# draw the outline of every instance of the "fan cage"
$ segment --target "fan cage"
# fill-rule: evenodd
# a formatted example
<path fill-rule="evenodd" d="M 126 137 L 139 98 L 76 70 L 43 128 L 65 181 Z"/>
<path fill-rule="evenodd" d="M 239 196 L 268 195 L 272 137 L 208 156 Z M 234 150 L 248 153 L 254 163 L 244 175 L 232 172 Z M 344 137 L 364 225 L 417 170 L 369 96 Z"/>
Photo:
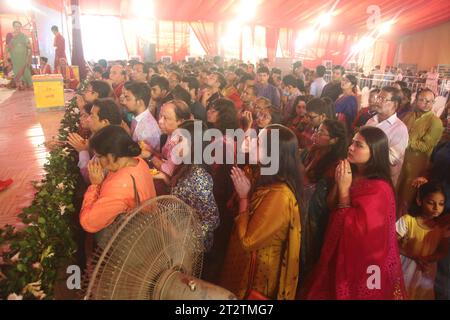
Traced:
<path fill-rule="evenodd" d="M 106 300 L 114 299 L 129 300 L 151 300 L 160 295 L 155 291 L 163 273 L 169 270 L 176 270 L 195 277 L 201 277 L 204 247 L 204 238 L 200 219 L 195 210 L 174 196 L 160 196 L 143 203 L 129 214 L 122 214 L 105 230 L 86 272 L 85 285 L 85 299 Z"/>

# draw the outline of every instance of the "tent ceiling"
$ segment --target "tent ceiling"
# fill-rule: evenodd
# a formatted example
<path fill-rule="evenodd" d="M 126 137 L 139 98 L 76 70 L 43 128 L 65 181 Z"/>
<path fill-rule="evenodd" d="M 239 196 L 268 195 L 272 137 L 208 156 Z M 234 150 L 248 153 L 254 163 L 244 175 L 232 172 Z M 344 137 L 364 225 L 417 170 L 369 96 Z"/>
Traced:
<path fill-rule="evenodd" d="M 398 36 L 416 32 L 450 20 L 450 5 L 448 0 L 413 0 L 409 1 L 399 0 L 339 0 L 335 10 L 335 14 L 329 27 L 331 30 L 358 33 L 368 32 L 366 23 L 370 16 L 367 10 L 370 5 L 377 5 L 380 9 L 382 21 L 389 20 L 399 13 L 398 20 L 392 28 L 392 33 Z M 306 28 L 321 14 L 331 9 L 335 1 L 311 0 L 256 0 L 260 3 L 256 8 L 255 16 L 252 20 L 253 24 L 268 26 L 287 27 L 299 29 Z M 237 15 L 236 8 L 240 5 L 240 0 L 191 0 L 187 1 L 173 0 L 153 0 L 157 19 L 166 20 L 189 21 L 201 20 L 206 21 L 230 21 Z M 79 0 L 82 13 L 108 15 L 132 15 L 131 4 L 133 0 Z"/>
<path fill-rule="evenodd" d="M 337 0 L 337 4 L 331 24 L 327 28 L 334 31 L 340 31 L 348 33 L 363 33 L 368 32 L 366 24 L 370 16 L 367 10 L 369 6 L 376 5 L 380 8 L 381 20 L 386 21 L 398 14 L 398 19 L 391 32 L 392 36 L 401 36 L 423 30 L 450 20 L 450 7 L 449 0 L 412 0 L 408 1 L 400 0 Z M 335 0 L 254 0 L 260 3 L 255 8 L 255 15 L 250 23 L 257 25 L 307 29 L 316 18 L 333 7 Z M 237 10 L 241 0 L 142 0 L 144 2 L 153 1 L 156 18 L 163 20 L 188 21 L 232 21 L 237 14 Z M 82 14 L 107 15 L 130 17 L 134 15 L 132 8 L 133 0 L 79 0 Z M 60 6 L 62 0 L 33 0 L 51 7 Z M 0 13 L 8 12 L 7 1 L 0 1 Z M 64 0 L 68 5 L 71 0 Z M 252 0 L 242 0 L 247 2 Z"/>

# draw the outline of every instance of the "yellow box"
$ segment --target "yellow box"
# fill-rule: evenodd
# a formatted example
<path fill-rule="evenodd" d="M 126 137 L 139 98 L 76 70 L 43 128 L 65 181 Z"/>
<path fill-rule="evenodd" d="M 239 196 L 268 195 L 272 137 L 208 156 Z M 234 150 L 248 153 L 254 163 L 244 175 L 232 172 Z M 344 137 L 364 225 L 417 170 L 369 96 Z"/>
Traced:
<path fill-rule="evenodd" d="M 35 97 L 36 106 L 39 112 L 40 111 L 51 108 L 64 108 L 65 104 L 64 95 L 64 86 L 63 79 L 61 75 L 37 75 L 32 77 L 33 81 L 33 85 Z"/>

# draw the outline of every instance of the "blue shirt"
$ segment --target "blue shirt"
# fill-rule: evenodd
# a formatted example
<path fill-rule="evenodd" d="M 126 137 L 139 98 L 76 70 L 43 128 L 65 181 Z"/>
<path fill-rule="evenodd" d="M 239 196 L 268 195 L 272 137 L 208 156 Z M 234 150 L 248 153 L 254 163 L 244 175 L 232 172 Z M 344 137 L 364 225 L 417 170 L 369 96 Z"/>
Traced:
<path fill-rule="evenodd" d="M 260 84 L 255 84 L 256 89 L 258 98 L 259 97 L 264 97 L 270 100 L 273 107 L 278 108 L 279 110 L 281 103 L 280 94 L 278 89 L 274 86 L 270 84 L 265 85 L 267 86 L 263 86 Z"/>

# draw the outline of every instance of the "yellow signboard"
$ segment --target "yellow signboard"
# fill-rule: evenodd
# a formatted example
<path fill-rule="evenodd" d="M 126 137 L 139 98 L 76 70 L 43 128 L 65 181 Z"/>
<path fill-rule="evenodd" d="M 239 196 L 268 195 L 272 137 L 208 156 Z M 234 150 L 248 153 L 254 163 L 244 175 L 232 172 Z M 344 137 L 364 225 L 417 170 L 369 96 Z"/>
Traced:
<path fill-rule="evenodd" d="M 64 107 L 65 103 L 64 96 L 64 88 L 63 81 L 62 77 L 48 76 L 49 77 L 39 76 L 40 77 L 33 76 L 33 84 L 35 97 L 36 107 L 39 109 L 60 107 Z"/>

